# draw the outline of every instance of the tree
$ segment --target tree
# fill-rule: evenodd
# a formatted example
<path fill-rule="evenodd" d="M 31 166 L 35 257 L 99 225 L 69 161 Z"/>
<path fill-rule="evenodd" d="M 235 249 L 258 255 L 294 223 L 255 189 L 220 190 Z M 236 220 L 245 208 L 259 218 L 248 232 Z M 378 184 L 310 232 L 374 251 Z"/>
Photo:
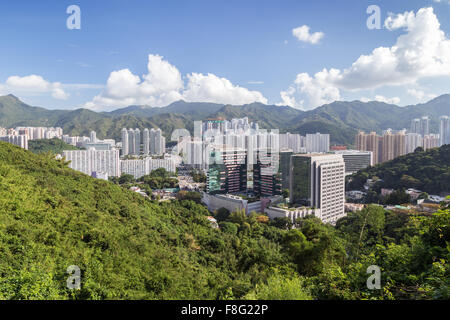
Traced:
<path fill-rule="evenodd" d="M 133 183 L 137 180 L 135 180 L 133 175 L 127 174 L 122 174 L 119 179 L 119 184 L 126 184 Z"/>

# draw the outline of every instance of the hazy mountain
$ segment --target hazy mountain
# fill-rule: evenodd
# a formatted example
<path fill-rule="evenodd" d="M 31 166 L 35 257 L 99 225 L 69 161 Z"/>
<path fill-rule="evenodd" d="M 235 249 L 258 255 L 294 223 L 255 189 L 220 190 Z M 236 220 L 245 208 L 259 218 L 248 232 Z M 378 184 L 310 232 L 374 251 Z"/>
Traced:
<path fill-rule="evenodd" d="M 177 101 L 165 107 L 131 106 L 109 112 L 100 113 L 85 109 L 67 110 L 49 110 L 42 108 L 28 106 L 12 95 L 0 97 L 0 126 L 11 127 L 26 125 L 59 126 L 63 128 L 65 132 L 71 135 L 88 135 L 90 130 L 96 130 L 99 138 L 111 137 L 116 139 L 120 139 L 120 131 L 123 127 L 132 128 L 145 128 L 160 127 L 168 138 L 174 128 L 186 128 L 191 131 L 193 127 L 193 121 L 221 117 L 228 119 L 239 117 L 248 117 L 250 121 L 257 121 L 263 129 L 278 129 L 283 132 L 299 133 L 303 134 L 316 132 L 331 133 L 331 143 L 351 145 L 358 130 L 382 132 L 386 128 L 398 129 L 409 128 L 412 119 L 427 115 L 431 117 L 431 131 L 438 132 L 438 119 L 440 115 L 450 115 L 450 95 L 443 95 L 426 103 L 404 107 L 378 102 L 367 102 L 355 101 L 347 102 L 339 101 L 324 105 L 313 110 L 304 111 L 285 106 L 266 105 L 259 103 L 246 104 L 241 106 L 220 104 Z"/>

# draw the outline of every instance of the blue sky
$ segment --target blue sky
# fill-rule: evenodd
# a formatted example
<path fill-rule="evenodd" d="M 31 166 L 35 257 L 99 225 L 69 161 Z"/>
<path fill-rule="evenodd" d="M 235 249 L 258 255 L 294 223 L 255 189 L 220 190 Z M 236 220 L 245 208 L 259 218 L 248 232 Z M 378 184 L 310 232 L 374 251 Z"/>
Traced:
<path fill-rule="evenodd" d="M 450 92 L 448 85 L 450 79 L 446 60 L 440 68 L 425 68 L 417 61 L 407 64 L 408 68 L 424 69 L 386 77 L 396 80 L 384 82 L 380 75 L 366 78 L 355 71 L 344 72 L 362 55 L 370 55 L 375 48 L 382 47 L 390 48 L 395 45 L 399 36 L 408 33 L 408 29 L 437 17 L 445 39 L 437 39 L 434 43 L 439 49 L 427 54 L 440 61 L 434 54 L 445 52 L 450 28 L 450 1 L 415 0 L 364 1 L 360 0 L 276 1 L 272 0 L 182 1 L 95 0 L 79 1 L 16 1 L 0 2 L 0 35 L 3 45 L 0 51 L 0 94 L 13 93 L 27 103 L 52 108 L 66 108 L 87 107 L 97 110 L 111 110 L 131 103 L 161 106 L 180 98 L 190 101 L 199 100 L 226 103 L 245 103 L 253 100 L 274 104 L 287 104 L 304 109 L 310 109 L 324 102 L 355 99 L 388 101 L 404 105 L 421 102 L 440 94 Z M 412 10 L 417 19 L 400 28 L 369 30 L 366 25 L 368 5 L 379 5 L 383 24 L 389 13 L 398 14 Z M 81 30 L 68 30 L 66 7 L 77 4 L 81 10 Z M 311 34 L 322 31 L 323 35 L 316 44 L 300 40 L 293 35 L 293 29 L 308 25 Z M 419 9 L 433 7 L 433 13 L 423 14 L 423 19 L 419 19 Z M 340 76 L 329 75 L 332 68 L 340 70 Z M 321 77 L 313 76 L 324 68 L 328 71 Z M 148 62 L 153 60 L 152 71 L 148 70 Z M 116 74 L 111 79 L 111 72 L 127 70 Z M 285 92 L 288 98 L 282 99 L 280 92 Z M 153 75 L 145 80 L 146 73 Z M 400 61 L 397 67 L 405 65 Z"/>

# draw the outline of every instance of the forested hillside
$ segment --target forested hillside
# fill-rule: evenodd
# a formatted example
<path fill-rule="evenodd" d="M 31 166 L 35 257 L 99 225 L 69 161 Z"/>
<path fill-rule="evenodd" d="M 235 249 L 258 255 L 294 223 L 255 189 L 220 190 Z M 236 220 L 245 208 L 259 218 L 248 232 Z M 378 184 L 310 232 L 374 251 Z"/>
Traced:
<path fill-rule="evenodd" d="M 69 169 L 63 160 L 54 160 L 49 152 L 37 155 L 0 141 L 0 299 L 305 299 L 449 299 L 449 267 L 448 262 L 450 245 L 449 208 L 443 208 L 439 213 L 420 216 L 406 215 L 385 211 L 380 207 L 373 206 L 340 220 L 336 227 L 322 224 L 317 218 L 309 217 L 295 222 L 296 229 L 287 230 L 293 225 L 285 219 L 269 221 L 266 216 L 254 213 L 248 216 L 241 212 L 230 213 L 223 209 L 215 213 L 220 229 L 214 229 L 206 218 L 210 214 L 205 207 L 188 200 L 165 202 L 152 201 L 110 182 L 95 179 Z M 382 271 L 381 290 L 370 290 L 366 288 L 367 268 L 371 265 L 378 265 Z M 68 275 L 65 270 L 72 265 L 77 265 L 81 270 L 81 289 L 72 291 L 66 287 Z"/>
<path fill-rule="evenodd" d="M 384 181 L 376 184 L 378 188 L 391 188 L 395 189 L 408 188 L 415 188 L 431 194 L 437 194 L 445 192 L 450 193 L 450 145 L 445 145 L 439 148 L 429 149 L 425 151 L 419 147 L 415 152 L 399 157 L 387 162 L 362 170 L 350 177 L 350 181 L 347 189 L 351 190 L 358 189 L 362 189 L 367 179 L 375 177 Z"/>
<path fill-rule="evenodd" d="M 44 139 L 28 140 L 28 150 L 34 153 L 43 153 L 50 152 L 54 154 L 61 154 L 65 150 L 77 150 L 80 149 L 72 145 L 66 143 L 60 139 L 56 138 L 51 139 Z"/>

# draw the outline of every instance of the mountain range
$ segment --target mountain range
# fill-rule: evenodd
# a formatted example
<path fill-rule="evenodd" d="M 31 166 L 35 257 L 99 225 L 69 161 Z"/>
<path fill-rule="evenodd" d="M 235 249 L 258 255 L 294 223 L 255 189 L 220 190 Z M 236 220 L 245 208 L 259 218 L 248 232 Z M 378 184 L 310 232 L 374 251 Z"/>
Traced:
<path fill-rule="evenodd" d="M 88 135 L 91 130 L 95 130 L 99 138 L 109 138 L 120 139 L 120 132 L 122 128 L 162 128 L 166 137 L 170 137 L 171 132 L 177 128 L 186 128 L 192 132 L 194 121 L 220 117 L 228 119 L 240 117 L 248 117 L 250 121 L 257 121 L 262 129 L 279 129 L 281 133 L 287 132 L 304 134 L 318 132 L 331 134 L 331 144 L 343 144 L 349 146 L 353 144 L 355 135 L 359 130 L 380 132 L 388 128 L 397 129 L 409 128 L 412 119 L 424 116 L 431 116 L 431 132 L 438 132 L 438 120 L 440 115 L 450 115 L 450 95 L 446 94 L 438 97 L 426 103 L 402 107 L 381 102 L 338 101 L 318 107 L 312 110 L 305 111 L 286 106 L 267 105 L 259 103 L 254 103 L 243 105 L 229 105 L 210 103 L 177 101 L 165 107 L 137 106 L 131 106 L 109 112 L 96 112 L 86 109 L 64 110 L 51 110 L 27 105 L 14 96 L 10 95 L 0 97 L 0 126 L 6 127 L 27 126 L 58 126 L 63 128 L 65 133 L 73 136 L 78 135 Z"/>

